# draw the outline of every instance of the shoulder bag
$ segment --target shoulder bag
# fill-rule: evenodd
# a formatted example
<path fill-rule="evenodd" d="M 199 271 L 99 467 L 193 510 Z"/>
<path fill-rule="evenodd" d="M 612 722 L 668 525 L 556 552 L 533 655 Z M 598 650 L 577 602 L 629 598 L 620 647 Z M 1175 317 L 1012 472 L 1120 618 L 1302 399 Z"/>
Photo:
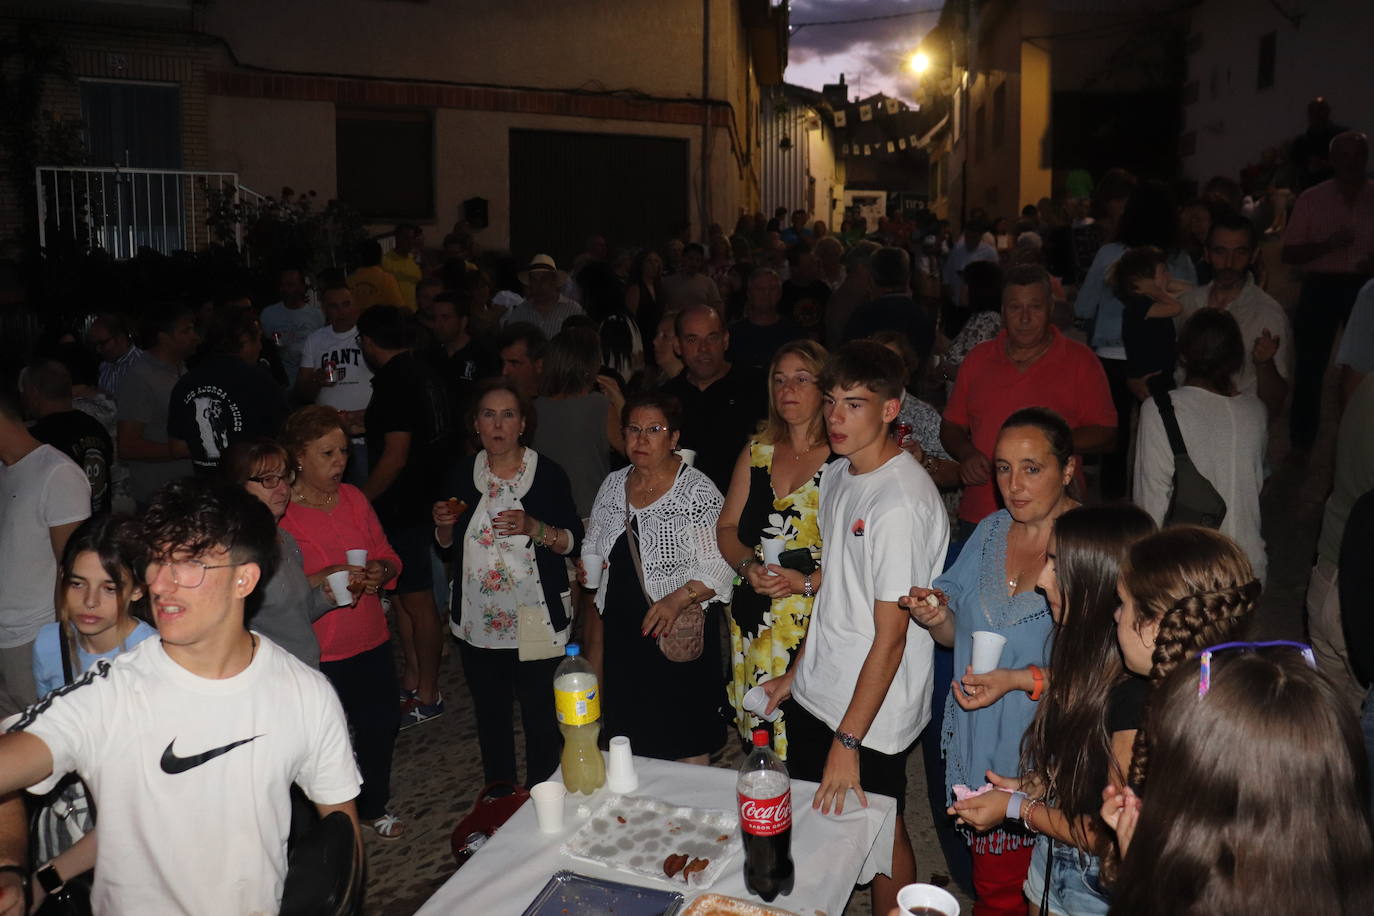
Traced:
<path fill-rule="evenodd" d="M 669 631 L 659 636 L 657 641 L 658 647 L 664 657 L 673 662 L 691 662 L 700 657 L 704 649 L 705 612 L 700 603 L 693 603 L 683 610 L 675 620 Z M 627 544 L 644 597 L 650 607 L 656 602 L 648 593 L 640 551 L 637 526 L 631 510 L 628 474 L 625 480 L 625 527 Z"/>
<path fill-rule="evenodd" d="M 1218 529 L 1228 512 L 1225 501 L 1209 480 L 1199 472 L 1188 455 L 1169 394 L 1163 392 L 1153 395 L 1174 456 L 1174 470 L 1171 495 L 1164 519 L 1164 526 L 1189 524 Z"/>

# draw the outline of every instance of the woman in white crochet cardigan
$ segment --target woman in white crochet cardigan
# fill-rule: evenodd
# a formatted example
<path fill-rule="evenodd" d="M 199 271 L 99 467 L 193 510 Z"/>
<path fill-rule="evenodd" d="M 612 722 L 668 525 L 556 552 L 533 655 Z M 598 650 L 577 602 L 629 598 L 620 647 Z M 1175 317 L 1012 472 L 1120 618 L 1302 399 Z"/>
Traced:
<path fill-rule="evenodd" d="M 714 531 L 724 498 L 707 477 L 684 463 L 675 452 L 681 423 L 680 407 L 675 398 L 651 390 L 628 400 L 621 416 L 630 466 L 608 475 L 596 498 L 587 531 L 584 553 L 603 557 L 606 567 L 595 601 L 601 618 L 587 622 L 589 642 L 595 640 L 598 622 L 601 628 L 603 717 L 608 734 L 629 736 L 635 754 L 706 764 L 710 753 L 723 745 L 725 731 L 718 709 L 723 701 L 719 619 L 721 602 L 729 601 L 733 571 L 719 553 Z M 704 608 L 703 651 L 694 661 L 671 662 L 659 648 L 657 637 L 670 631 L 682 613 L 695 606 Z"/>

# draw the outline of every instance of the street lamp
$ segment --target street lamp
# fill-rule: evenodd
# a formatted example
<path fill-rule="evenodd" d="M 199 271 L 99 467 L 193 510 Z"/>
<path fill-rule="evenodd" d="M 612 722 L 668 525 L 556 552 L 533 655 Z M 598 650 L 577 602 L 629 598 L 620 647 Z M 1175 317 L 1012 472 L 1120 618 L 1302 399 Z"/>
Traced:
<path fill-rule="evenodd" d="M 929 56 L 925 52 L 917 51 L 912 54 L 909 60 L 909 66 L 913 73 L 917 75 L 921 75 L 929 68 L 930 62 Z"/>

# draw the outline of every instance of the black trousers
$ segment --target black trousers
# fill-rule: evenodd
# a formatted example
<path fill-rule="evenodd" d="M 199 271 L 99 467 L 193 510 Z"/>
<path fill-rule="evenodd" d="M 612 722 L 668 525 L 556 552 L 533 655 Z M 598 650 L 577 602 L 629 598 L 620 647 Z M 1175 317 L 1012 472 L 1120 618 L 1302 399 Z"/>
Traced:
<path fill-rule="evenodd" d="M 521 662 L 516 649 L 493 649 L 474 647 L 460 640 L 459 649 L 465 676 L 473 701 L 485 782 L 506 781 L 518 783 L 513 724 L 513 702 L 519 700 L 525 740 L 526 786 L 532 786 L 547 779 L 559 765 L 562 745 L 557 723 L 553 694 L 553 673 L 563 658 Z"/>
<path fill-rule="evenodd" d="M 394 746 L 399 727 L 398 684 L 389 640 L 377 647 L 346 659 L 321 663 L 320 669 L 334 686 L 353 734 L 354 751 L 363 780 L 357 803 L 358 817 L 364 822 L 374 820 L 387 813 Z"/>
<path fill-rule="evenodd" d="M 1130 441 L 1131 419 L 1139 404 L 1127 384 L 1128 375 L 1126 359 L 1099 359 L 1106 374 L 1112 399 L 1117 413 L 1117 437 L 1112 451 L 1102 454 L 1100 483 L 1103 499 L 1108 501 L 1124 499 L 1129 496 L 1128 463 Z"/>
<path fill-rule="evenodd" d="M 1293 447 L 1304 449 L 1312 447 L 1319 429 L 1322 385 L 1335 335 L 1349 317 L 1356 295 L 1367 278 L 1352 274 L 1331 274 L 1309 273 L 1303 280 L 1299 304 L 1293 319 L 1295 366 L 1292 407 L 1290 421 L 1290 440 Z"/>

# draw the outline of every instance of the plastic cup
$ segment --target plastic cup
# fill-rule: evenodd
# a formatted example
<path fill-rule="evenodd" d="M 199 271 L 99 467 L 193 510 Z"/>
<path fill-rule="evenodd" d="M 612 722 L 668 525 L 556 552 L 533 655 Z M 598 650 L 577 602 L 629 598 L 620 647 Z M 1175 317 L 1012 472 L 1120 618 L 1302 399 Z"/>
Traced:
<path fill-rule="evenodd" d="M 754 687 L 746 693 L 743 699 L 744 709 L 767 722 L 775 722 L 782 714 L 781 707 L 777 708 L 770 714 L 764 714 L 769 700 L 767 693 L 763 686 L 759 685 Z"/>
<path fill-rule="evenodd" d="M 688 466 L 694 466 L 695 459 L 697 454 L 694 449 L 686 448 L 681 448 L 675 451 L 679 456 L 684 464 Z"/>
<path fill-rule="evenodd" d="M 764 538 L 761 543 L 761 551 L 763 555 L 763 561 L 766 566 L 780 565 L 780 557 L 786 542 L 780 538 Z"/>
<path fill-rule="evenodd" d="M 639 786 L 629 739 L 624 736 L 616 736 L 609 741 L 609 764 L 607 772 L 606 786 L 613 793 L 624 795 L 634 791 Z"/>
<path fill-rule="evenodd" d="M 990 631 L 975 631 L 972 635 L 973 642 L 971 663 L 974 674 L 985 674 L 998 668 L 1003 648 L 1007 642 L 1006 637 Z"/>
<path fill-rule="evenodd" d="M 918 908 L 926 908 L 947 916 L 959 916 L 960 908 L 956 899 L 947 891 L 934 885 L 917 883 L 905 886 L 898 891 L 897 902 L 899 911 L 904 916 Z"/>
<path fill-rule="evenodd" d="M 330 574 L 325 578 L 337 607 L 353 603 L 353 596 L 349 590 L 350 572 L 346 570 L 341 570 Z"/>
<path fill-rule="evenodd" d="M 545 781 L 534 786 L 530 791 L 535 807 L 536 818 L 541 831 L 545 833 L 556 833 L 562 830 L 564 822 L 564 802 L 566 795 L 566 789 L 562 782 L 554 781 Z"/>
<path fill-rule="evenodd" d="M 585 587 L 589 589 L 596 589 L 600 586 L 603 574 L 603 559 L 599 554 L 583 552 L 582 559 L 586 577 Z"/>
<path fill-rule="evenodd" d="M 359 548 L 357 549 L 351 549 L 346 551 L 346 558 L 349 565 L 360 567 L 365 567 L 368 559 L 368 550 Z"/>

